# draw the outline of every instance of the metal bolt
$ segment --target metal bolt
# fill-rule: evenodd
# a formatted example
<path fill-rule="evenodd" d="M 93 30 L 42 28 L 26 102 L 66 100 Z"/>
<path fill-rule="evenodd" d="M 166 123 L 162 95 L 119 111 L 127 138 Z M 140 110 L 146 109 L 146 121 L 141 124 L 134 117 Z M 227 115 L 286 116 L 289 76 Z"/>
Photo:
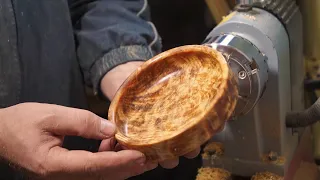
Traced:
<path fill-rule="evenodd" d="M 252 6 L 249 4 L 240 4 L 235 7 L 235 9 L 239 12 L 247 12 L 251 10 L 252 10 Z"/>
<path fill-rule="evenodd" d="M 244 71 L 240 71 L 238 75 L 240 79 L 245 79 L 246 77 L 246 72 Z"/>
<path fill-rule="evenodd" d="M 268 159 L 271 161 L 276 161 L 278 158 L 278 154 L 275 152 L 270 152 L 268 155 Z"/>

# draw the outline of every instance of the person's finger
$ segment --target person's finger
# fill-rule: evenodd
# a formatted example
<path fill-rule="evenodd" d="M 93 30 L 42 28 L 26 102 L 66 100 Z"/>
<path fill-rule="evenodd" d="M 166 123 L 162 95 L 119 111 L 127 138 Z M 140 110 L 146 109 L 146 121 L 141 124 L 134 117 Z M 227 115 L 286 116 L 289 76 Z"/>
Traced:
<path fill-rule="evenodd" d="M 195 158 L 199 155 L 201 150 L 200 147 L 198 148 L 197 149 L 186 154 L 183 156 L 189 159 L 191 159 Z"/>
<path fill-rule="evenodd" d="M 115 151 L 116 143 L 117 142 L 115 138 L 113 137 L 109 139 L 106 139 L 102 140 L 101 144 L 100 142 L 99 151 L 98 149 L 99 152 L 108 151 Z"/>
<path fill-rule="evenodd" d="M 108 151 L 116 151 L 116 152 L 124 150 L 130 150 L 130 149 L 125 147 L 117 142 L 117 141 L 113 136 L 112 138 L 103 140 L 102 141 L 99 148 L 99 152 Z"/>
<path fill-rule="evenodd" d="M 112 174 L 113 177 L 120 177 L 124 179 L 133 176 L 143 173 L 154 166 L 146 163 L 146 157 L 140 152 L 136 151 L 126 150 L 118 152 L 103 152 L 93 153 L 85 151 L 76 151 L 78 150 L 70 151 L 59 147 L 51 148 L 49 155 L 48 155 L 46 164 L 48 165 L 50 172 L 57 172 L 69 174 L 98 174 L 102 177 L 102 173 L 105 175 Z"/>
<path fill-rule="evenodd" d="M 179 162 L 179 158 L 175 158 L 173 159 L 167 160 L 160 162 L 159 161 L 160 166 L 166 169 L 171 169 L 176 167 L 177 165 L 178 167 Z"/>
<path fill-rule="evenodd" d="M 58 106 L 54 106 L 52 109 L 52 116 L 47 121 L 43 122 L 44 127 L 43 128 L 48 131 L 55 134 L 59 135 L 63 135 L 80 136 L 85 138 L 96 139 L 105 139 L 114 136 L 116 129 L 115 125 L 111 122 L 107 120 L 103 119 L 91 112 L 84 110 L 64 107 Z"/>
<path fill-rule="evenodd" d="M 125 148 L 121 145 L 122 144 L 117 143 L 115 146 L 115 151 L 128 150 L 130 150 Z"/>
<path fill-rule="evenodd" d="M 148 162 L 146 165 L 146 171 L 149 171 L 154 169 L 158 167 L 158 163 L 156 162 Z"/>

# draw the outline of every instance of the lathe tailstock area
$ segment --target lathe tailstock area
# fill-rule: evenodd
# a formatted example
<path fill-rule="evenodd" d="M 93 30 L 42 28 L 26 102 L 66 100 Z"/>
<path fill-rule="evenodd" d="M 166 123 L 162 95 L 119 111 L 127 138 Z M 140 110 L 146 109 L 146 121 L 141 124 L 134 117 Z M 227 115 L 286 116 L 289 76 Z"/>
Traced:
<path fill-rule="evenodd" d="M 213 167 L 222 168 L 236 175 L 243 176 L 251 176 L 258 172 L 270 172 L 282 176 L 286 179 L 293 179 L 301 163 L 308 161 L 314 161 L 312 157 L 310 128 L 306 126 L 311 125 L 312 118 L 306 118 L 304 95 L 304 77 L 303 32 L 302 15 L 295 1 L 291 0 L 267 0 L 263 1 L 251 1 L 247 3 L 241 3 L 212 30 L 203 43 L 221 52 L 237 77 L 239 89 L 239 100 L 233 118 L 228 121 L 223 131 L 210 140 L 211 146 L 203 158 L 204 167 Z"/>

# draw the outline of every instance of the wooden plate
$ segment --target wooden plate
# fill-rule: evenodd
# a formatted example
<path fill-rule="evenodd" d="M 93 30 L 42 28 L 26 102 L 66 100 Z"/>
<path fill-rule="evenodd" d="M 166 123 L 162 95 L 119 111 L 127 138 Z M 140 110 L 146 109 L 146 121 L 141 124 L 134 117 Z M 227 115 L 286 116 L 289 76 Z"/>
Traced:
<path fill-rule="evenodd" d="M 160 161 L 183 155 L 195 149 L 204 143 L 224 127 L 225 122 L 230 118 L 234 110 L 237 101 L 238 93 L 237 84 L 232 72 L 223 56 L 217 51 L 211 48 L 200 45 L 189 45 L 175 48 L 162 53 L 147 61 L 133 73 L 128 78 L 119 89 L 112 102 L 109 109 L 109 120 L 113 121 L 117 126 L 118 130 L 115 136 L 119 143 L 128 148 L 143 152 L 149 160 L 156 161 Z"/>

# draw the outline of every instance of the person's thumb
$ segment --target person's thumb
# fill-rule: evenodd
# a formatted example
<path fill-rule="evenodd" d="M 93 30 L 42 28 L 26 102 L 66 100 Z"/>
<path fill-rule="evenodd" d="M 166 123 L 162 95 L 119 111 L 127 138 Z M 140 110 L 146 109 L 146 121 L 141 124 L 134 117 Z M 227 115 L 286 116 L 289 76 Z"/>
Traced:
<path fill-rule="evenodd" d="M 85 110 L 70 108 L 59 106 L 54 106 L 53 117 L 49 118 L 46 122 L 45 130 L 55 134 L 64 136 L 65 135 L 76 136 L 80 136 L 85 138 L 96 139 L 105 139 L 114 136 L 116 130 L 116 126 L 110 121 L 104 119 L 98 116 L 91 112 Z"/>

